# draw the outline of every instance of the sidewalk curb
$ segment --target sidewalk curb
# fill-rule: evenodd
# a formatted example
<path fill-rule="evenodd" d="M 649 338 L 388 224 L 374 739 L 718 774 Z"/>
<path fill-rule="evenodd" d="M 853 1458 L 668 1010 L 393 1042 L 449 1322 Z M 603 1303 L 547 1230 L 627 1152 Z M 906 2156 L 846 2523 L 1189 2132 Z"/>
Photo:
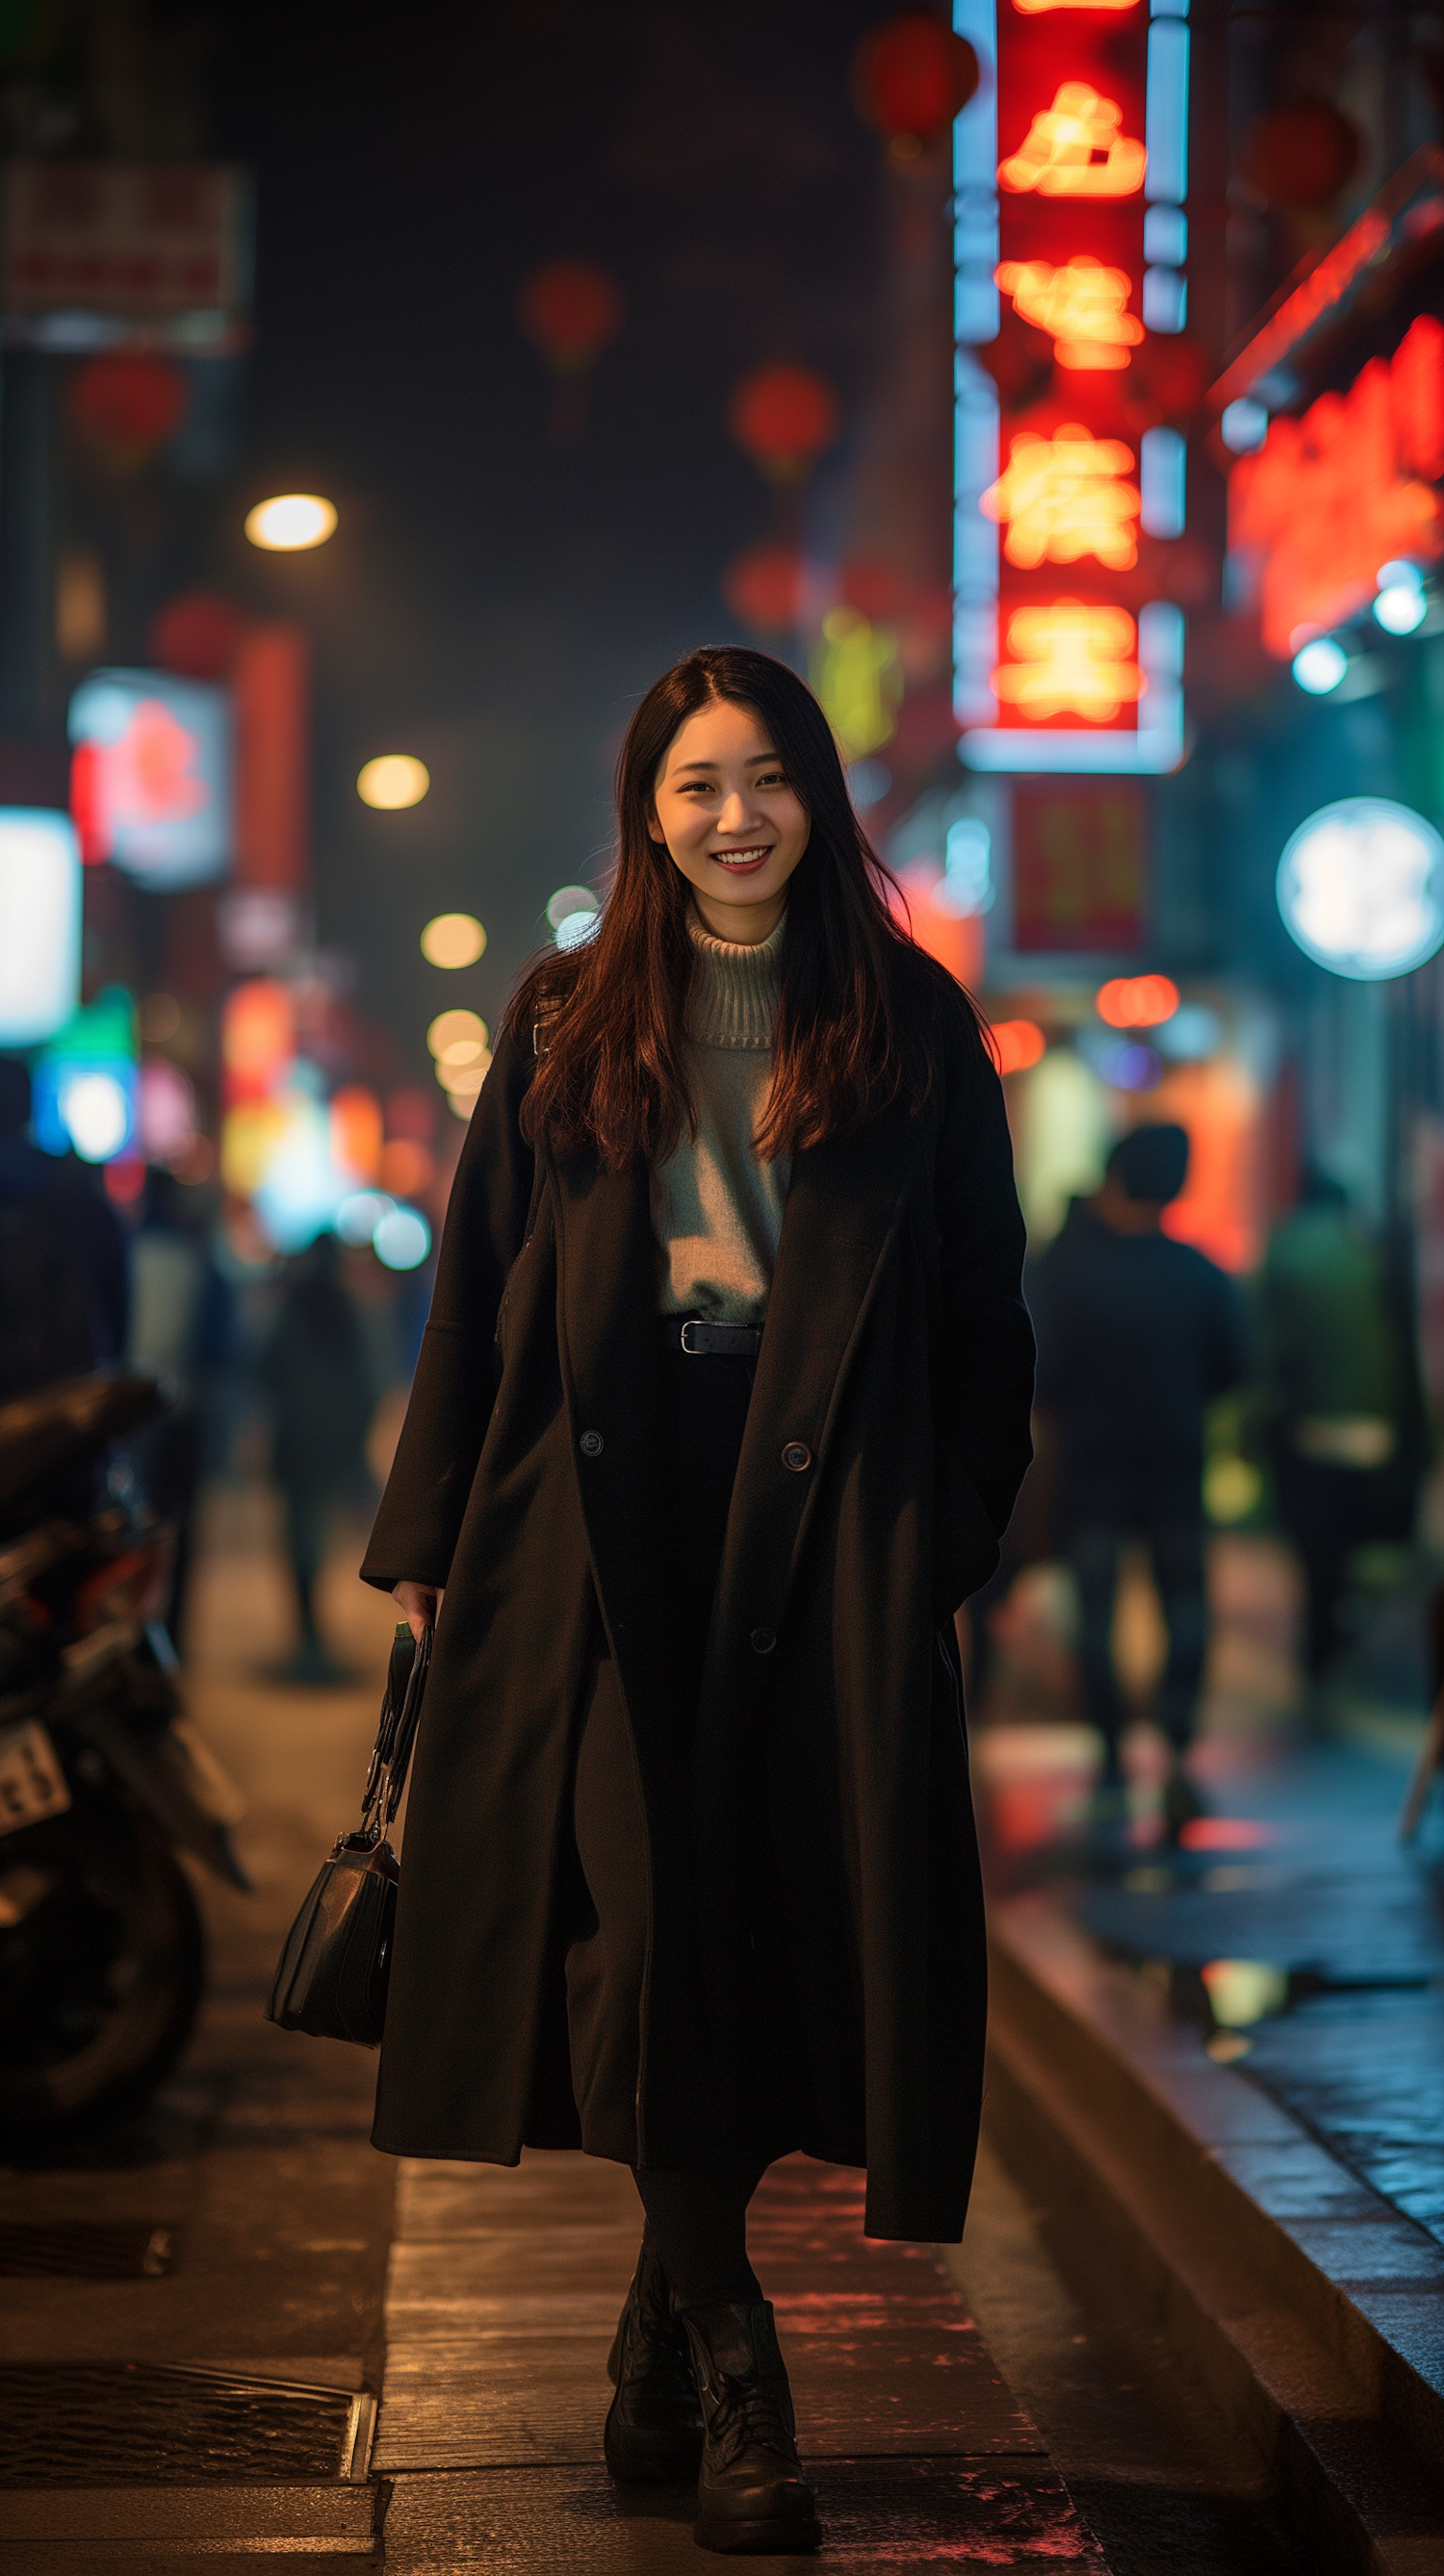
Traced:
<path fill-rule="evenodd" d="M 1027 1897 L 994 1907 L 988 2118 L 1019 2174 L 1062 2201 L 1079 2267 L 1115 2287 L 1123 2277 L 1181 2359 L 1203 2377 L 1236 2433 L 1285 2492 L 1292 2514 L 1334 2567 L 1384 2576 L 1435 2576 L 1444 2561 L 1444 2249 L 1345 2170 L 1297 2120 L 1236 2071 L 1208 2060 L 1197 2037 L 1048 1901 Z"/>

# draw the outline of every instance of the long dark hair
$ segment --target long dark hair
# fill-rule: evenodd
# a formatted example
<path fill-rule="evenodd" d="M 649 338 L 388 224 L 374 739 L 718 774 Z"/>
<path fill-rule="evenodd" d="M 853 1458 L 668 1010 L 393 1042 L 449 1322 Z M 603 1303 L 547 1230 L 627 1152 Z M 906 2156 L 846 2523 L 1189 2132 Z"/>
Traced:
<path fill-rule="evenodd" d="M 690 885 L 649 829 L 649 810 L 668 747 L 687 718 L 718 699 L 748 708 L 759 718 L 810 821 L 809 842 L 789 884 L 771 1093 L 756 1141 L 764 1157 L 810 1145 L 863 1124 L 895 1102 L 920 1110 L 934 1079 L 926 1030 L 899 990 L 905 959 L 920 954 L 888 905 L 896 884 L 871 846 L 852 806 L 834 738 L 817 698 L 785 663 L 747 648 L 698 648 L 659 677 L 636 708 L 619 757 L 615 784 L 618 836 L 614 871 L 599 930 L 584 948 L 546 958 L 523 979 L 506 1017 L 520 1044 L 540 1057 L 522 1114 L 527 1133 L 566 1153 L 591 1144 L 608 1170 L 665 1157 L 696 1122 L 678 1049 L 693 951 L 688 925 Z"/>

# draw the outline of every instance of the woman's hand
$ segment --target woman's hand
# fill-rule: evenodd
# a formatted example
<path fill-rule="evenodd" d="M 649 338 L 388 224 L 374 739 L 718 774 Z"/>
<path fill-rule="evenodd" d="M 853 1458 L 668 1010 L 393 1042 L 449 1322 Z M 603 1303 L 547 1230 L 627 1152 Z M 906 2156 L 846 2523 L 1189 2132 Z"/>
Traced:
<path fill-rule="evenodd" d="M 393 1586 L 392 1593 L 411 1629 L 413 1637 L 419 1642 L 423 1628 L 434 1627 L 444 1595 L 444 1589 L 408 1579 L 402 1579 Z"/>

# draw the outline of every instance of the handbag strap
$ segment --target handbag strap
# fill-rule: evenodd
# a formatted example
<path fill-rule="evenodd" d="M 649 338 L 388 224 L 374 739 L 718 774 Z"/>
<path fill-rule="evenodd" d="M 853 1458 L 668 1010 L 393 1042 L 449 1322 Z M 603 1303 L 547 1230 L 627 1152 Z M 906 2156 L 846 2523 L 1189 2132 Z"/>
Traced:
<path fill-rule="evenodd" d="M 400 1802 L 417 1730 L 432 1647 L 433 1629 L 428 1624 L 416 1640 L 407 1623 L 401 1622 L 395 1632 L 375 1744 L 373 1748 L 362 1800 L 362 1831 L 378 1841 L 394 1819 Z"/>

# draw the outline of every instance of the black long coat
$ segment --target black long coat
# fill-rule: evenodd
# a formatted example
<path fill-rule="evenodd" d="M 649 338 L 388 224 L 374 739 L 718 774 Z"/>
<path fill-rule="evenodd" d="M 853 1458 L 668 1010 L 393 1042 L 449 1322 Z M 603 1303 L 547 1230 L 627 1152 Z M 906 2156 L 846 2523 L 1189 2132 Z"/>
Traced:
<path fill-rule="evenodd" d="M 815 2129 L 794 2142 L 826 2160 L 867 2164 L 869 2233 L 942 2242 L 960 2237 L 976 2139 L 985 2015 L 982 1900 L 950 1613 L 989 1574 L 1029 1453 L 1032 1336 L 1020 1289 L 1023 1242 L 1000 1085 L 957 989 L 919 957 L 916 1003 L 937 1025 L 937 1084 L 929 1110 L 796 1155 L 717 1586 L 689 1787 L 679 1783 L 659 1637 L 656 1282 L 646 1170 L 608 1176 L 593 1156 L 532 1155 L 517 1122 L 532 1063 L 504 1036 L 472 1120 L 445 1226 L 436 1292 L 405 1426 L 362 1572 L 380 1587 L 406 1577 L 446 1587 L 413 1776 L 374 2140 L 389 2152 L 514 2163 L 523 2144 L 576 2145 L 557 1910 L 575 1736 L 602 1618 L 625 1703 L 647 1824 L 649 1941 L 637 2100 L 637 2163 L 687 2163 L 656 2035 L 679 2006 L 672 1980 L 700 1912 L 712 1973 L 748 1930 L 737 1920 L 740 1742 L 765 1743 L 766 1814 Z"/>

